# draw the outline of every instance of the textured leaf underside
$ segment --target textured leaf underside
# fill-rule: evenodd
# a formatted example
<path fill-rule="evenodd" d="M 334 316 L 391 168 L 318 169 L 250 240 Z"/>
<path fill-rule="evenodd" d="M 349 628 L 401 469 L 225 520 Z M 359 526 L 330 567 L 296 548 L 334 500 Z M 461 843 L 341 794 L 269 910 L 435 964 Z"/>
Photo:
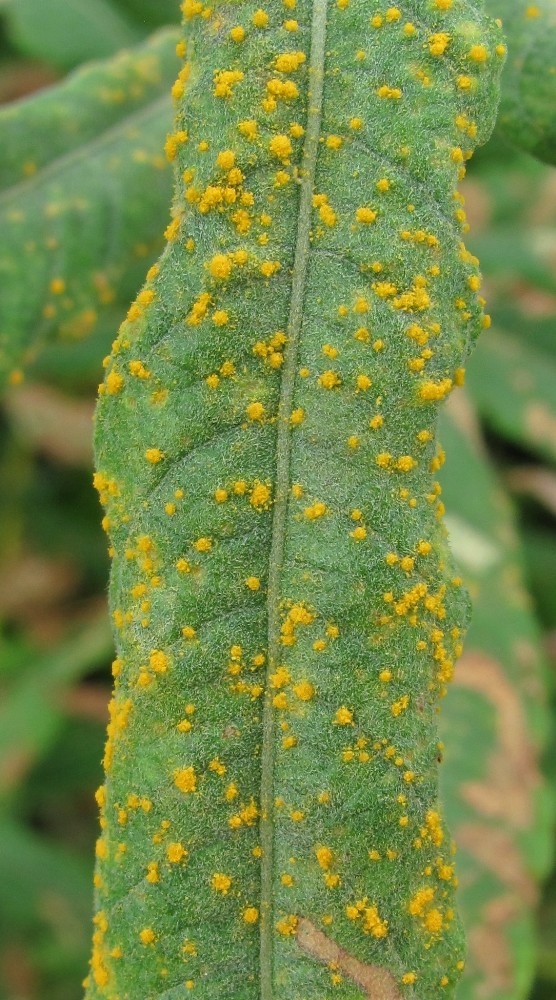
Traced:
<path fill-rule="evenodd" d="M 217 5 L 185 0 L 186 62 L 174 87 L 178 122 L 166 149 L 176 163 L 176 194 L 166 250 L 128 314 L 109 362 L 98 411 L 96 484 L 105 503 L 113 556 L 111 596 L 118 649 L 101 810 L 94 945 L 88 998 L 188 997 L 279 1000 L 433 998 L 453 995 L 463 962 L 461 933 L 454 907 L 454 858 L 437 800 L 437 709 L 461 647 L 467 602 L 447 550 L 436 471 L 442 462 L 435 437 L 438 404 L 462 378 L 462 364 L 483 321 L 476 260 L 464 248 L 465 214 L 454 190 L 464 161 L 491 130 L 504 49 L 495 26 L 471 4 L 442 0 L 401 9 L 365 2 Z"/>

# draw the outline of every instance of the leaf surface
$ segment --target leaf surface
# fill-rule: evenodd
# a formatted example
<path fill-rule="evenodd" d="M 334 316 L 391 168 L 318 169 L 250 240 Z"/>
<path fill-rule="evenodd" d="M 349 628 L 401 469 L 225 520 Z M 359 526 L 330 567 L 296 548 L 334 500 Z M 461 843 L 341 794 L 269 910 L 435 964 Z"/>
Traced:
<path fill-rule="evenodd" d="M 72 340 L 91 334 L 101 315 L 118 298 L 131 298 L 147 258 L 161 246 L 160 219 L 169 195 L 169 183 L 162 149 L 171 118 L 166 93 L 175 72 L 175 32 L 162 31 L 138 50 L 80 71 L 60 85 L 10 107 L 0 113 L 0 140 L 8 151 L 2 170 L 0 273 L 4 290 L 0 306 L 0 376 L 4 377 L 29 362 L 43 344 L 57 336 Z"/>
<path fill-rule="evenodd" d="M 438 488 L 435 431 L 438 404 L 462 377 L 461 366 L 483 321 L 476 259 L 464 248 L 465 216 L 453 193 L 466 156 L 491 132 L 504 50 L 497 29 L 472 6 L 438 2 L 411 19 L 367 5 L 303 1 L 284 27 L 284 9 L 275 2 L 262 11 L 225 2 L 214 12 L 186 1 L 188 59 L 172 91 L 177 102 L 176 130 L 167 148 L 176 159 L 176 191 L 167 249 L 149 276 L 116 340 L 98 407 L 96 484 L 105 504 L 114 560 L 110 595 L 119 651 L 106 754 L 107 785 L 99 791 L 103 829 L 97 845 L 97 914 L 88 997 L 186 997 L 190 988 L 209 998 L 296 1000 L 334 994 L 339 1000 L 453 997 L 463 960 L 449 838 L 438 809 L 436 712 L 459 653 L 467 601 L 447 550 Z"/>

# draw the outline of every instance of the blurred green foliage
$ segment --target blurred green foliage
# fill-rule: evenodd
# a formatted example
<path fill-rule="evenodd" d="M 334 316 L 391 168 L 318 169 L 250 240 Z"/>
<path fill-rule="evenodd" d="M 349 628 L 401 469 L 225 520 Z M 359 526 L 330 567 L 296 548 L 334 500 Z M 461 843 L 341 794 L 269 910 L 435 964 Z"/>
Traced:
<path fill-rule="evenodd" d="M 108 564 L 99 511 L 91 486 L 91 416 L 102 360 L 146 268 L 159 253 L 169 201 L 170 179 L 161 159 L 172 112 L 166 94 L 175 71 L 172 31 L 145 42 L 153 30 L 174 21 L 175 0 L 0 0 L 0 112 L 2 255 L 12 257 L 13 270 L 3 274 L 2 331 L 12 335 L 0 343 L 4 376 L 11 374 L 0 412 L 0 693 L 0 1000 L 72 1000 L 80 994 L 89 951 L 93 846 L 98 828 L 93 792 L 100 781 L 111 650 L 104 598 Z M 509 147 L 500 132 L 472 164 L 463 187 L 472 228 L 468 246 L 480 257 L 494 329 L 484 335 L 469 366 L 468 385 L 443 418 L 442 437 L 448 456 L 442 479 L 452 544 L 474 604 L 474 616 L 458 678 L 442 713 L 446 747 L 443 787 L 449 818 L 460 845 L 461 906 L 470 932 L 469 972 L 461 988 L 461 1000 L 552 1000 L 556 993 L 556 874 L 540 887 L 552 864 L 553 793 L 556 768 L 554 675 L 556 654 L 556 171 Z M 41 130 L 43 157 L 18 176 L 30 131 Z M 21 290 L 16 277 L 29 269 L 33 240 L 52 246 Z M 139 46 L 138 53 L 63 77 L 87 60 L 109 57 L 128 45 Z M 27 241 L 16 214 L 31 211 L 40 226 Z M 91 97 L 119 87 L 124 98 L 112 102 Z M 51 292 L 56 278 L 72 286 L 72 297 Z M 545 113 L 524 99 L 519 106 L 539 121 Z M 140 73 L 146 58 L 157 61 L 159 73 Z M 63 198 L 69 186 L 80 194 L 71 206 Z M 515 140 L 518 136 L 502 115 L 501 128 Z M 89 218 L 104 220 L 96 234 L 87 227 Z M 87 309 L 95 313 L 94 323 L 78 322 Z M 38 92 L 24 103 L 6 104 L 32 91 Z M 512 87 L 520 73 L 509 59 Z M 553 142 L 544 158 L 555 159 Z M 63 205 L 49 216 L 47 205 Z M 59 78 L 53 90 L 39 89 Z"/>

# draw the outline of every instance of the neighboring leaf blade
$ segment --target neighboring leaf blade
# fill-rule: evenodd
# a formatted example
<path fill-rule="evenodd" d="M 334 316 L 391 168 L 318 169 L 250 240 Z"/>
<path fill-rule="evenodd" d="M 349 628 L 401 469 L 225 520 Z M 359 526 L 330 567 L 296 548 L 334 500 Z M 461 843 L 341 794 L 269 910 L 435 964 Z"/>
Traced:
<path fill-rule="evenodd" d="M 0 138 L 4 150 L 0 167 L 0 187 L 4 189 L 32 177 L 50 164 L 55 171 L 57 160 L 83 147 L 159 97 L 166 96 L 169 83 L 173 77 L 172 56 L 179 35 L 175 29 L 167 29 L 156 33 L 144 44 L 133 50 L 126 50 L 109 60 L 90 63 L 76 71 L 59 84 L 45 89 L 30 97 L 3 107 L 0 113 Z"/>
<path fill-rule="evenodd" d="M 163 967 L 166 996 L 182 996 L 184 982 L 208 998 L 320 998 L 332 988 L 339 1000 L 380 993 L 383 998 L 453 996 L 461 965 L 461 933 L 452 906 L 454 881 L 449 842 L 438 811 L 436 707 L 458 651 L 467 602 L 450 566 L 434 479 L 436 404 L 448 393 L 482 320 L 475 260 L 462 248 L 463 212 L 454 209 L 453 190 L 466 149 L 487 137 L 494 117 L 497 71 L 504 51 L 497 32 L 470 7 L 432 13 L 430 25 L 404 25 L 399 12 L 369 28 L 367 8 L 305 1 L 296 8 L 295 53 L 282 28 L 282 6 L 247 16 L 225 3 L 215 19 L 197 3 L 184 5 L 195 62 L 177 80 L 176 196 L 168 246 L 122 326 L 102 390 L 97 429 L 98 484 L 113 544 L 112 605 L 119 650 L 106 756 L 108 783 L 99 793 L 104 829 L 98 843 L 98 908 L 88 997 L 157 995 Z M 190 93 L 180 102 L 190 72 Z"/>
<path fill-rule="evenodd" d="M 511 506 L 487 460 L 463 399 L 442 418 L 440 432 L 448 457 L 442 478 L 451 542 L 472 596 L 473 614 L 465 652 L 456 670 L 456 683 L 445 703 L 441 727 L 446 743 L 446 759 L 442 774 L 443 801 L 458 845 L 457 867 L 461 885 L 460 906 L 469 937 L 468 967 L 458 992 L 458 1000 L 527 1000 L 535 969 L 536 947 L 535 908 L 539 883 L 550 867 L 554 795 L 540 777 L 540 761 L 547 742 L 550 725 L 546 691 L 547 681 L 538 627 L 524 589 L 522 559 Z"/>
<path fill-rule="evenodd" d="M 508 42 L 509 56 L 503 75 L 500 113 L 498 124 L 501 131 L 512 143 L 541 160 L 552 164 L 556 163 L 556 4 L 553 0 L 539 0 L 533 4 L 525 0 L 512 0 L 502 3 L 497 0 L 488 0 L 487 6 L 492 14 L 502 19 Z"/>
<path fill-rule="evenodd" d="M 6 189 L 0 197 L 0 215 L 3 237 L 0 255 L 0 270 L 4 291 L 0 305 L 0 377 L 28 362 L 45 342 L 57 336 L 72 339 L 89 335 L 95 328 L 100 314 L 116 300 L 130 298 L 144 268 L 144 259 L 161 247 L 160 219 L 170 190 L 162 149 L 170 121 L 170 105 L 165 93 L 174 74 L 175 33 L 163 32 L 134 53 L 85 70 L 45 94 L 19 104 L 0 115 L 0 137 L 13 146 L 32 176 Z M 33 159 L 35 145 L 25 131 L 38 121 L 38 141 L 54 121 L 60 136 L 52 143 L 58 158 L 52 159 L 41 151 L 45 144 L 39 141 L 37 165 Z M 82 125 L 75 125 L 78 105 L 85 99 Z M 7 169 L 14 180 L 15 163 Z"/>

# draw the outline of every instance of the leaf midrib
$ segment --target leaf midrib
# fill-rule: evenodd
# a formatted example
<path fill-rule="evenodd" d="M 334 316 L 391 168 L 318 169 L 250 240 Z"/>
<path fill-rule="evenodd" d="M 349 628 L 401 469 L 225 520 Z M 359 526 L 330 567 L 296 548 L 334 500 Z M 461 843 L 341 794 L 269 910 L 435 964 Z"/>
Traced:
<path fill-rule="evenodd" d="M 295 384 L 299 339 L 302 325 L 310 247 L 310 233 L 313 191 L 320 136 L 324 81 L 327 10 L 327 0 L 313 0 L 309 65 L 308 70 L 308 102 L 306 132 L 300 176 L 300 197 L 286 346 L 278 411 L 275 492 L 267 590 L 268 650 L 261 760 L 261 805 L 260 834 L 262 851 L 261 868 L 260 947 L 260 1000 L 273 1000 L 273 922 L 272 915 L 274 815 L 274 758 L 275 736 L 274 713 L 269 680 L 280 656 L 280 583 L 284 560 L 290 479 L 291 447 L 291 415 Z"/>

